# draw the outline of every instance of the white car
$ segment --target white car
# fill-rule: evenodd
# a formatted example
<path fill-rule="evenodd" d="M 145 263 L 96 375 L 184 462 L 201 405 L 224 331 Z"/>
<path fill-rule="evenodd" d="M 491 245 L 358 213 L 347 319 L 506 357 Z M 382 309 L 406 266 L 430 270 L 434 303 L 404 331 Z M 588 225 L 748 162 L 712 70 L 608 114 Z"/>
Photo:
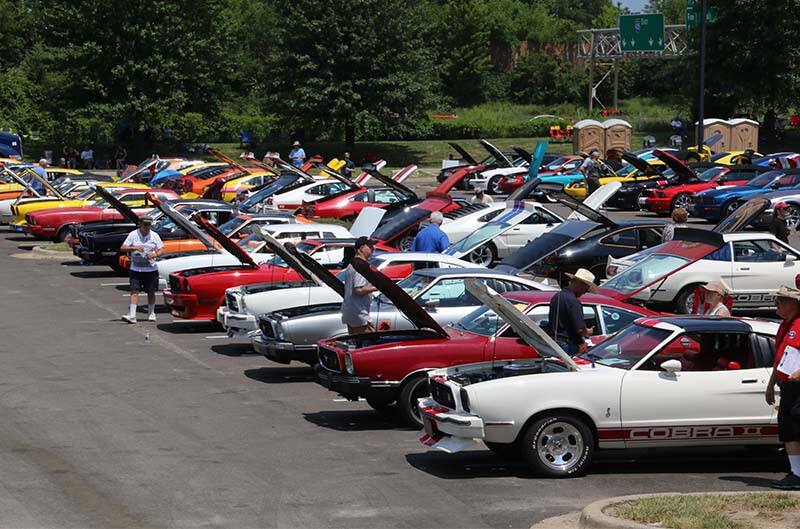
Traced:
<path fill-rule="evenodd" d="M 773 361 L 778 323 L 732 318 L 682 317 L 641 318 L 581 356 L 570 358 L 538 325 L 503 298 L 474 282 L 469 289 L 489 307 L 476 310 L 476 320 L 499 315 L 517 335 L 540 354 L 537 359 L 485 362 L 429 372 L 430 397 L 418 401 L 425 428 L 419 439 L 426 446 L 448 452 L 456 452 L 482 442 L 495 452 L 522 459 L 539 474 L 550 477 L 569 477 L 583 474 L 597 449 L 656 447 L 777 444 L 777 411 L 763 398 Z"/>
<path fill-rule="evenodd" d="M 259 284 L 233 287 L 226 290 L 226 303 L 217 310 L 217 319 L 226 329 L 230 337 L 240 337 L 258 329 L 258 318 L 261 314 L 281 311 L 300 306 L 310 308 L 316 306 L 334 304 L 329 310 L 338 310 L 342 301 L 343 283 L 343 272 L 333 275 L 327 268 L 341 269 L 349 258 L 345 255 L 348 250 L 352 254 L 353 241 L 343 241 L 338 244 L 327 244 L 323 252 L 319 251 L 304 255 L 299 254 L 307 249 L 297 246 L 299 252 L 294 255 L 265 235 L 265 242 L 272 252 L 305 277 L 312 284 L 296 288 L 282 289 L 280 297 L 273 294 L 269 284 Z M 409 275 L 417 268 L 457 268 L 472 267 L 471 263 L 440 254 L 386 252 L 375 254 L 370 261 L 376 269 L 384 271 L 392 266 L 396 275 Z M 323 254 L 336 256 L 339 260 L 322 259 L 317 256 Z M 309 257 L 315 261 L 309 263 Z"/>

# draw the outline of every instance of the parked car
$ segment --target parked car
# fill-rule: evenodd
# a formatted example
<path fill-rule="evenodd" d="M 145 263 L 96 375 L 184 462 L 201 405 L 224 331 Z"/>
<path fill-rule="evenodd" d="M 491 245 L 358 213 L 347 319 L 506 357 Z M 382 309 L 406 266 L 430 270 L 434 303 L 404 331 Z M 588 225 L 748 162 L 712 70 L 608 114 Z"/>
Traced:
<path fill-rule="evenodd" d="M 499 360 L 446 368 L 428 373 L 431 396 L 418 401 L 425 428 L 419 439 L 425 446 L 452 453 L 484 443 L 490 450 L 524 461 L 535 473 L 547 477 L 574 477 L 587 471 L 597 450 L 653 447 L 747 445 L 773 445 L 778 443 L 774 409 L 763 398 L 774 358 L 777 322 L 711 317 L 643 317 L 576 359 L 571 358 L 530 319 L 501 297 L 487 296 L 481 299 L 516 331 L 540 356 L 530 360 Z"/>
<path fill-rule="evenodd" d="M 772 171 L 763 173 L 744 184 L 735 186 L 725 186 L 720 188 L 704 190 L 693 195 L 690 211 L 693 215 L 715 222 L 731 213 L 750 199 L 774 191 L 784 189 L 800 190 L 800 169 Z"/>

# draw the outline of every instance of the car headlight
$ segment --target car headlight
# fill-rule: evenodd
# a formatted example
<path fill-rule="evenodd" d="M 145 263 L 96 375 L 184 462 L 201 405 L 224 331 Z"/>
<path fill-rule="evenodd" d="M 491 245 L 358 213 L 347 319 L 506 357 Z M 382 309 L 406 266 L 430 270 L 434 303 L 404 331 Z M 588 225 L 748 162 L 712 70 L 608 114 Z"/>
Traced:
<path fill-rule="evenodd" d="M 285 336 L 284 331 L 281 324 L 276 322 L 275 327 L 275 335 L 277 339 L 281 341 L 285 341 Z"/>
<path fill-rule="evenodd" d="M 239 298 L 240 312 L 245 313 L 247 312 L 247 309 L 245 300 L 245 296 L 240 296 Z"/>
<path fill-rule="evenodd" d="M 344 357 L 345 369 L 347 373 L 351 375 L 355 375 L 355 371 L 352 358 L 350 354 L 351 353 L 345 353 Z"/>

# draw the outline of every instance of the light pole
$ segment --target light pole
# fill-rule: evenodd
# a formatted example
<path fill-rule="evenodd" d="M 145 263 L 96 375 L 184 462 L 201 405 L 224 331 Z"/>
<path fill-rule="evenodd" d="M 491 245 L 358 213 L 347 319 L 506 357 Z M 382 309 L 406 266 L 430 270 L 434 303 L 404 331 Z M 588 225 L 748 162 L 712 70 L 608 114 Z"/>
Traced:
<path fill-rule="evenodd" d="M 698 154 L 702 153 L 701 149 L 704 139 L 704 122 L 705 76 L 706 42 L 706 22 L 707 0 L 700 0 L 699 27 L 699 83 L 698 106 L 697 143 Z"/>

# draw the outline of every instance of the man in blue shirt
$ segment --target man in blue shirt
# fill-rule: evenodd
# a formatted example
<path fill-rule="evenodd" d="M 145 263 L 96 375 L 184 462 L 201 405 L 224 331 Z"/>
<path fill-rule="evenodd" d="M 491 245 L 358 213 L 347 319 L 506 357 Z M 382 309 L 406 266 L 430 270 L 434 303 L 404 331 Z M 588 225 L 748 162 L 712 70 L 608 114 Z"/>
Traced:
<path fill-rule="evenodd" d="M 306 155 L 299 141 L 295 140 L 292 145 L 292 148 L 289 154 L 290 161 L 293 166 L 298 168 L 304 164 Z"/>
<path fill-rule="evenodd" d="M 443 216 L 441 212 L 433 212 L 430 217 L 430 224 L 425 228 L 419 231 L 414 240 L 409 251 L 416 252 L 439 253 L 444 251 L 450 246 L 450 242 L 446 234 L 439 228 L 443 221 Z"/>
<path fill-rule="evenodd" d="M 48 164 L 47 160 L 43 158 L 44 159 L 40 159 L 38 165 L 35 166 L 30 170 L 35 173 L 44 181 L 48 181 L 48 175 L 46 171 Z M 32 189 L 41 195 L 45 195 L 45 188 L 43 183 L 32 176 L 28 180 Z"/>

